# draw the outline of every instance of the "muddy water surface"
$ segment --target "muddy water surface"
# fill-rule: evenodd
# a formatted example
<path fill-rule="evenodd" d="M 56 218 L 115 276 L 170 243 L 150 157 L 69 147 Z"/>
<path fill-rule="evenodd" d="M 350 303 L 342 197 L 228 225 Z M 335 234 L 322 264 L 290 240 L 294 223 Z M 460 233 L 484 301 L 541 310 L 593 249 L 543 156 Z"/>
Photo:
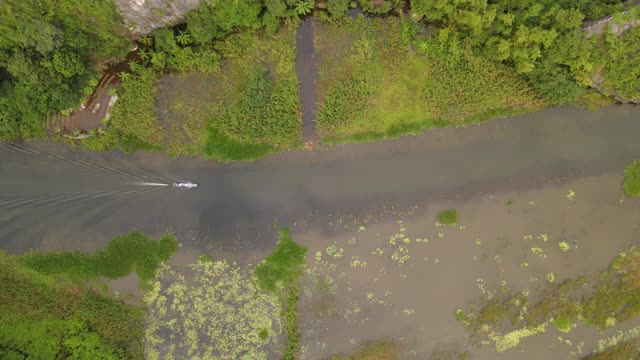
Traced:
<path fill-rule="evenodd" d="M 421 359 L 435 351 L 451 354 L 468 352 L 475 359 L 557 359 L 583 356 L 591 352 L 599 339 L 614 334 L 618 328 L 603 334 L 584 325 L 565 335 L 549 325 L 545 333 L 522 340 L 519 347 L 498 354 L 493 344 L 475 347 L 454 315 L 456 309 L 477 310 L 483 299 L 496 295 L 504 285 L 514 292 L 526 292 L 532 300 L 544 289 L 548 274 L 553 273 L 556 281 L 594 273 L 606 269 L 615 255 L 640 241 L 640 201 L 621 201 L 620 174 L 595 176 L 525 191 L 488 193 L 465 200 L 416 201 L 416 206 L 405 208 L 379 208 L 362 217 L 336 216 L 327 224 L 325 230 L 300 231 L 293 234 L 296 239 L 309 247 L 309 268 L 306 280 L 306 290 L 301 305 L 307 358 L 317 359 L 342 351 L 348 351 L 365 341 L 378 338 L 401 338 L 402 346 Z M 442 226 L 436 222 L 437 211 L 456 208 L 460 219 L 457 226 Z M 569 251 L 563 251 L 559 245 L 562 241 L 571 245 Z"/>
<path fill-rule="evenodd" d="M 317 213 L 318 221 L 337 211 L 358 215 L 383 203 L 390 205 L 409 205 L 416 200 L 461 199 L 490 192 L 534 188 L 552 182 L 613 172 L 620 173 L 627 162 L 640 155 L 640 122 L 637 107 L 619 106 L 592 113 L 565 108 L 545 111 L 512 119 L 500 119 L 469 128 L 435 130 L 422 135 L 375 143 L 348 145 L 310 152 L 299 151 L 280 154 L 252 163 L 221 164 L 194 158 L 172 159 L 163 154 L 143 153 L 132 155 L 117 153 L 102 154 L 73 152 L 59 145 L 48 143 L 21 144 L 16 148 L 2 143 L 0 169 L 0 244 L 9 251 L 23 251 L 29 248 L 93 248 L 102 246 L 112 236 L 136 229 L 155 235 L 171 229 L 184 240 L 207 247 L 244 248 L 271 248 L 274 242 L 274 224 L 289 225 L 309 213 Z M 134 185 L 139 182 L 167 183 L 180 179 L 198 182 L 200 187 L 193 190 L 178 190 L 169 187 Z"/>
<path fill-rule="evenodd" d="M 79 153 L 52 143 L 0 144 L 0 245 L 9 252 L 21 252 L 29 248 L 90 250 L 102 247 L 113 236 L 137 229 L 155 237 L 166 231 L 174 231 L 183 245 L 175 261 L 190 262 L 203 250 L 218 256 L 233 254 L 234 259 L 253 263 L 274 247 L 277 226 L 292 226 L 295 238 L 309 247 L 310 271 L 301 307 L 303 339 L 306 357 L 313 359 L 349 350 L 366 340 L 390 336 L 398 339 L 419 359 L 436 350 L 447 353 L 470 352 L 477 359 L 512 358 L 516 356 L 527 359 L 576 357 L 591 350 L 601 334 L 590 328 L 576 328 L 569 336 L 548 328 L 546 333 L 522 340 L 520 348 L 497 354 L 491 344 L 474 348 L 452 313 L 458 308 L 471 309 L 504 284 L 515 291 L 528 291 L 534 296 L 551 271 L 560 279 L 602 271 L 614 255 L 637 241 L 640 207 L 638 200 L 620 202 L 623 166 L 640 155 L 640 113 L 636 107 L 618 106 L 591 113 L 568 108 L 553 109 L 511 119 L 499 119 L 468 128 L 442 129 L 398 140 L 279 154 L 253 163 L 221 164 L 194 158 L 172 159 L 163 154 Z M 459 210 L 459 227 L 436 227 L 435 213 L 448 207 Z M 196 190 L 178 190 L 165 185 L 177 180 L 190 180 L 201 184 Z M 571 244 L 571 250 L 563 253 L 557 244 L 562 241 Z"/>

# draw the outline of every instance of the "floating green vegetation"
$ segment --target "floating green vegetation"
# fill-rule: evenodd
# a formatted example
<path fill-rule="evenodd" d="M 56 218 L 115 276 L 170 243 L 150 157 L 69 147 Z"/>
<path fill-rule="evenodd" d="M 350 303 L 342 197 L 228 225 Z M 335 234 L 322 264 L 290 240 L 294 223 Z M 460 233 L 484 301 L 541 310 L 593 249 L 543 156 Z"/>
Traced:
<path fill-rule="evenodd" d="M 550 321 L 559 331 L 569 332 L 579 320 L 603 330 L 621 322 L 640 316 L 640 250 L 633 247 L 615 257 L 609 269 L 598 274 L 590 281 L 583 277 L 567 280 L 561 283 L 555 283 L 556 275 L 550 272 L 547 276 L 547 286 L 536 302 L 530 303 L 527 297 L 520 293 L 511 295 L 504 292 L 485 302 L 477 313 L 468 314 L 466 319 L 460 318 L 456 311 L 456 318 L 463 322 L 466 329 L 477 339 L 488 338 L 494 341 L 499 350 L 507 350 L 506 344 L 517 345 L 517 341 L 503 342 L 505 336 L 516 331 L 520 334 L 531 335 L 543 330 L 545 325 Z"/>
<path fill-rule="evenodd" d="M 449 210 L 441 211 L 437 216 L 437 218 L 440 224 L 447 225 L 456 225 L 457 223 L 457 211 L 453 209 Z"/>
<path fill-rule="evenodd" d="M 168 260 L 178 247 L 177 239 L 172 234 L 165 234 L 157 241 L 151 239 L 139 232 L 133 232 L 129 234 L 113 238 L 104 249 L 98 250 L 92 253 L 87 253 L 79 251 L 63 251 L 43 253 L 37 252 L 30 252 L 19 258 L 21 265 L 39 272 L 39 273 L 51 275 L 64 274 L 74 278 L 83 280 L 96 279 L 101 277 L 113 279 L 122 277 L 134 271 L 142 281 L 148 281 L 153 279 L 161 262 Z"/>
<path fill-rule="evenodd" d="M 103 285 L 94 279 L 101 277 L 116 278 L 125 276 L 135 270 L 142 279 L 155 272 L 161 261 L 167 260 L 176 248 L 175 238 L 167 235 L 159 241 L 150 240 L 139 233 L 133 233 L 125 236 L 114 238 L 105 249 L 88 254 L 77 252 L 30 253 L 20 256 L 10 256 L 0 250 L 0 353 L 0 359 L 115 359 L 120 358 L 143 359 L 143 328 L 145 316 L 144 308 L 127 304 L 110 296 Z"/>
<path fill-rule="evenodd" d="M 327 360 L 393 360 L 403 358 L 401 355 L 402 353 L 400 345 L 395 340 L 389 339 L 380 339 L 378 340 L 369 341 L 360 345 L 354 353 L 350 354 L 338 354 L 326 359 Z"/>
<path fill-rule="evenodd" d="M 303 271 L 303 268 L 306 262 L 306 253 L 307 249 L 294 242 L 289 235 L 290 231 L 288 228 L 280 229 L 280 239 L 277 244 L 275 250 L 257 266 L 254 271 L 258 286 L 263 290 L 273 293 L 277 293 L 298 280 Z"/>
<path fill-rule="evenodd" d="M 626 167 L 625 172 L 625 177 L 623 186 L 624 192 L 627 196 L 633 197 L 640 196 L 640 161 L 636 160 Z"/>
<path fill-rule="evenodd" d="M 278 298 L 271 293 L 259 291 L 250 273 L 242 270 L 237 264 L 201 257 L 200 261 L 190 265 L 186 271 L 173 269 L 165 265 L 160 271 L 151 291 L 144 297 L 148 310 L 145 334 L 145 354 L 147 359 L 197 358 L 202 359 L 270 359 L 270 351 L 277 342 L 282 328 Z"/>
<path fill-rule="evenodd" d="M 581 360 L 599 360 L 622 359 L 637 359 L 640 355 L 640 327 L 635 327 L 626 332 L 618 331 L 614 336 L 598 341 L 598 342 L 595 352 L 584 358 Z"/>
<path fill-rule="evenodd" d="M 571 244 L 565 241 L 562 241 L 557 244 L 562 252 L 567 252 L 572 249 L 572 248 Z"/>
<path fill-rule="evenodd" d="M 286 341 L 282 355 L 283 359 L 295 359 L 300 345 L 300 336 L 297 324 L 297 304 L 299 297 L 300 289 L 298 281 L 303 272 L 306 261 L 306 255 L 307 249 L 292 241 L 289 228 L 282 228 L 280 232 L 280 238 L 272 254 L 265 258 L 254 270 L 255 279 L 259 288 L 276 296 L 280 299 L 282 311 L 285 321 Z"/>

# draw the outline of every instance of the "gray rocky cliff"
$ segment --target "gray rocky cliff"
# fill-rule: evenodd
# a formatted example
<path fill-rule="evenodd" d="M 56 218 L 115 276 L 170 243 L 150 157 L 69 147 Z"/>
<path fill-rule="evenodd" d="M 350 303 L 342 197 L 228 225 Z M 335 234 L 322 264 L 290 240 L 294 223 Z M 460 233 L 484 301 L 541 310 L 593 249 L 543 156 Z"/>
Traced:
<path fill-rule="evenodd" d="M 134 34 L 142 34 L 147 33 L 157 28 L 173 25 L 180 22 L 184 19 L 184 15 L 191 10 L 197 8 L 204 0 L 114 0 L 124 18 L 127 25 Z"/>

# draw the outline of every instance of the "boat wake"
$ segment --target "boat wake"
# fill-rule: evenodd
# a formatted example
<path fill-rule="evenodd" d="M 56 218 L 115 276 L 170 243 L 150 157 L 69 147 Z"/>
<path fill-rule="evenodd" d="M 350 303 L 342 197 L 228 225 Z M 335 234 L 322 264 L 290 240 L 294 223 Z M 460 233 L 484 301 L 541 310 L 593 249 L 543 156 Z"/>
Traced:
<path fill-rule="evenodd" d="M 135 182 L 134 185 L 143 186 L 165 186 L 163 187 L 169 186 L 169 184 L 163 183 L 142 182 L 141 182 Z"/>

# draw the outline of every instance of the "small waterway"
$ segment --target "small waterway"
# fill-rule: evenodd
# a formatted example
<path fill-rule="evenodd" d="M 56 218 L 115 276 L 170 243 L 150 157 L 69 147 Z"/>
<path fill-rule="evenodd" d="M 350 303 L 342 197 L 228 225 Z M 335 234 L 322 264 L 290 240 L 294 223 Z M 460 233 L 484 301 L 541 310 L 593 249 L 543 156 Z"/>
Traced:
<path fill-rule="evenodd" d="M 296 71 L 299 83 L 300 98 L 302 107 L 302 117 L 303 125 L 302 130 L 303 136 L 303 140 L 306 146 L 311 147 L 317 141 L 316 126 L 316 113 L 317 107 L 316 80 L 317 76 L 316 61 L 316 54 L 314 49 L 313 34 L 313 18 L 305 18 L 297 30 L 296 37 Z"/>
<path fill-rule="evenodd" d="M 12 201 L 21 196 L 25 204 L 0 207 L 0 246 L 10 251 L 23 251 L 29 248 L 54 248 L 101 247 L 110 237 L 136 229 L 156 236 L 169 229 L 194 246 L 269 248 L 273 245 L 274 223 L 289 226 L 312 211 L 320 219 L 338 211 L 358 214 L 382 203 L 399 206 L 451 198 L 462 199 L 492 192 L 496 193 L 532 188 L 555 182 L 606 173 L 621 173 L 627 163 L 640 156 L 640 108 L 628 106 L 615 106 L 596 112 L 587 112 L 567 107 L 547 110 L 514 118 L 489 121 L 479 126 L 433 130 L 417 136 L 365 144 L 351 144 L 320 151 L 296 151 L 273 155 L 252 163 L 221 164 L 197 158 L 172 158 L 162 153 L 139 153 L 135 154 L 74 152 L 63 146 L 46 142 L 20 144 L 18 150 L 6 144 L 0 144 L 0 201 Z M 167 183 L 177 180 L 189 180 L 201 184 L 197 189 L 179 190 L 162 186 L 132 186 L 134 182 Z"/>

